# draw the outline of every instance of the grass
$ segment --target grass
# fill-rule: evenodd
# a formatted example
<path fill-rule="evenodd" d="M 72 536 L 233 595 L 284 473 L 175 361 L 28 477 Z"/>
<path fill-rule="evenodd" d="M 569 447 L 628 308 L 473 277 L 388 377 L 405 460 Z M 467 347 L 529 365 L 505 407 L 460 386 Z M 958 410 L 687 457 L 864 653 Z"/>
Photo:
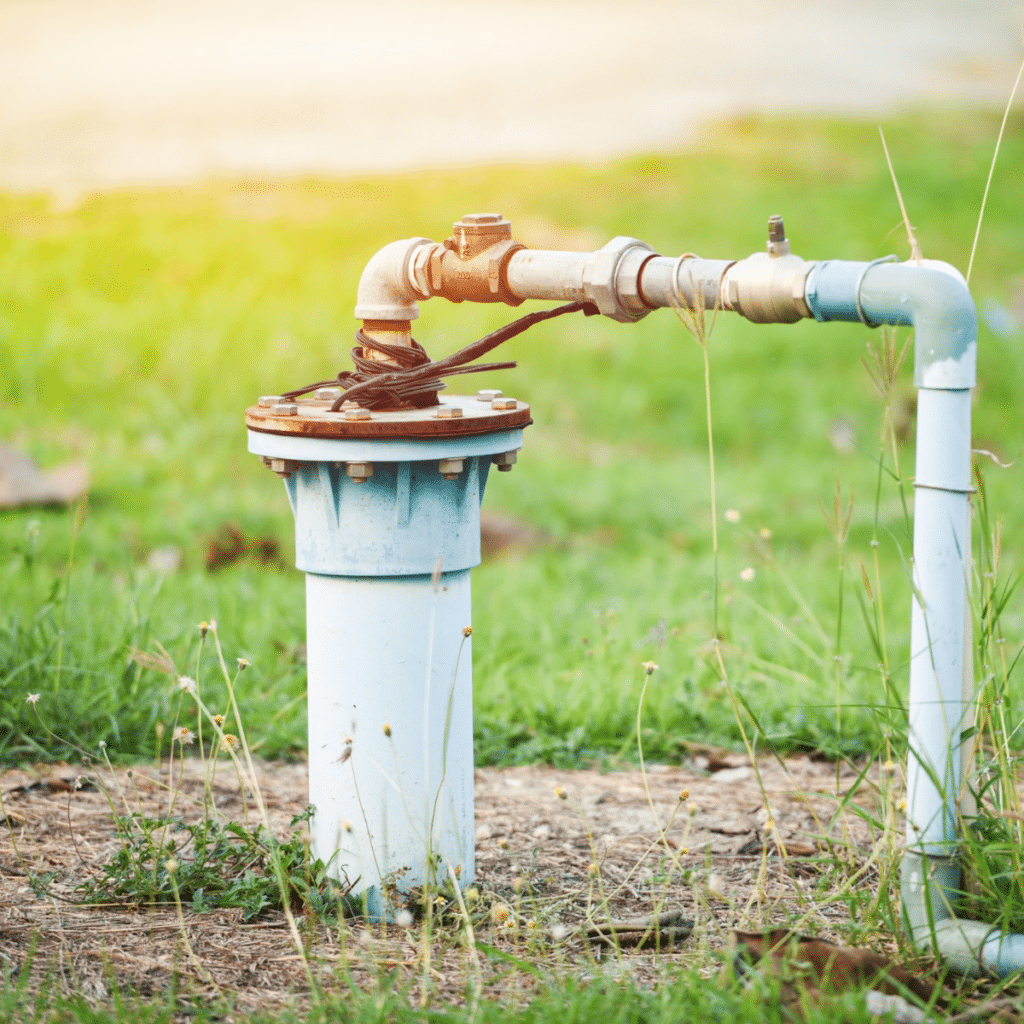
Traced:
<path fill-rule="evenodd" d="M 318 379 L 346 365 L 355 285 L 364 262 L 384 242 L 417 233 L 438 237 L 466 209 L 500 209 L 534 245 L 598 245 L 614 234 L 635 234 L 669 254 L 697 247 L 704 256 L 740 256 L 762 248 L 767 215 L 783 212 L 795 251 L 808 258 L 873 258 L 906 243 L 874 125 L 839 120 L 743 120 L 716 126 L 698 152 L 624 160 L 604 167 L 506 167 L 349 181 L 226 182 L 95 195 L 73 210 L 52 210 L 44 196 L 0 196 L 0 433 L 45 462 L 86 456 L 95 476 L 88 509 L 5 513 L 0 531 L 0 763 L 69 756 L 104 742 L 113 758 L 153 757 L 167 731 L 202 721 L 178 714 L 160 675 L 130 654 L 162 643 L 180 665 L 195 645 L 197 623 L 216 616 L 225 651 L 252 663 L 237 691 L 237 719 L 262 723 L 253 749 L 270 756 L 301 756 L 305 744 L 302 580 L 297 572 L 248 558 L 213 573 L 204 569 L 204 546 L 228 523 L 252 537 L 279 537 L 289 563 L 290 514 L 279 483 L 246 453 L 241 411 L 258 396 Z M 910 366 L 886 379 L 886 405 L 862 364 L 870 334 L 851 325 L 752 326 L 724 314 L 700 347 L 665 313 L 631 327 L 592 320 L 536 329 L 507 346 L 521 367 L 480 381 L 532 402 L 536 422 L 515 475 L 493 480 L 487 502 L 543 530 L 549 542 L 518 557 L 487 563 L 474 573 L 476 746 L 479 763 L 613 764 L 636 757 L 638 739 L 648 760 L 678 760 L 686 741 L 854 756 L 899 747 L 908 640 L 910 520 L 905 499 L 913 469 Z M 884 128 L 922 252 L 966 268 L 997 115 L 894 117 Z M 616 984 L 582 985 L 557 973 L 544 977 L 526 1014 L 591 1020 L 598 993 L 603 1014 L 647 1021 L 713 1011 L 723 1021 L 763 1015 L 763 1004 L 738 982 L 710 988 L 695 971 L 650 994 Z M 975 442 L 1009 464 L 1021 456 L 1017 402 L 1024 379 L 1012 342 L 981 328 Z M 996 171 L 973 275 L 975 295 L 1011 302 L 1024 250 L 1014 192 Z M 1009 589 L 985 591 L 983 664 L 999 682 L 990 706 L 1011 721 L 1020 696 L 1012 660 L 1024 637 L 1024 621 Z M 998 903 L 1014 884 L 1017 807 L 1006 795 L 983 792 L 978 902 Z M 425 304 L 416 337 L 438 357 L 512 317 L 506 308 L 452 306 Z M 383 983 L 340 1006 L 315 1007 L 308 1019 L 402 1019 L 407 1000 Z M 987 498 L 1010 538 L 1024 526 L 1020 465 L 987 473 Z M 14 977 L 0 991 L 15 1012 L 106 1018 L 57 990 L 27 998 Z M 1002 166 L 1014 168 L 1024 156 L 1024 120 L 1009 118 Z M 710 515 L 705 397 L 712 407 L 718 516 Z M 127 1000 L 108 1019 L 182 1012 L 173 992 L 166 1007 Z M 169 544 L 181 549 L 183 567 L 167 574 L 151 567 L 150 553 Z M 991 750 L 1004 775 L 1018 760 L 1017 733 Z M 224 859 L 223 835 L 190 832 L 190 841 Z M 209 682 L 209 707 L 234 699 L 231 679 Z M 1002 580 L 1019 571 L 1007 544 L 1000 552 Z M 503 1007 L 484 998 L 474 1015 L 485 1020 Z M 173 870 L 157 879 L 180 900 Z M 648 660 L 661 666 L 655 678 L 637 671 Z M 165 821 L 139 823 L 148 839 Z M 38 720 L 60 723 L 58 741 Z"/>
<path fill-rule="evenodd" d="M 155 724 L 167 716 L 149 679 L 127 661 L 127 648 L 158 637 L 178 654 L 199 620 L 216 615 L 227 647 L 255 666 L 241 702 L 270 719 L 261 752 L 287 756 L 303 749 L 302 582 L 298 574 L 246 561 L 212 575 L 202 570 L 204 541 L 228 522 L 254 537 L 279 537 L 289 561 L 290 515 L 277 481 L 246 453 L 241 412 L 257 395 L 310 381 L 347 364 L 355 283 L 368 256 L 387 240 L 416 232 L 437 235 L 465 208 L 500 208 L 535 245 L 585 231 L 596 245 L 615 233 L 633 233 L 665 251 L 737 256 L 761 248 L 767 213 L 784 212 L 794 249 L 806 257 L 868 258 L 906 245 L 875 127 L 858 121 L 746 120 L 716 126 L 696 153 L 634 158 L 603 167 L 506 167 L 347 181 L 227 182 L 92 195 L 73 211 L 53 211 L 44 196 L 0 197 L 0 432 L 46 463 L 68 456 L 86 456 L 95 475 L 88 514 L 74 544 L 67 515 L 51 510 L 4 514 L 0 529 L 6 559 L 0 569 L 0 759 L 57 755 L 18 708 L 25 693 L 41 691 L 74 737 L 129 754 L 151 753 Z M 683 738 L 738 743 L 736 726 L 698 652 L 709 631 L 712 567 L 700 353 L 670 316 L 656 313 L 635 327 L 591 320 L 537 329 L 508 346 L 521 367 L 483 380 L 532 402 L 536 421 L 516 474 L 493 481 L 487 501 L 545 531 L 553 543 L 516 560 L 486 565 L 475 573 L 477 754 L 484 761 L 574 760 L 618 751 L 637 703 L 632 666 L 657 653 L 665 681 L 649 699 L 652 756 L 671 757 Z M 709 349 L 720 505 L 742 516 L 721 526 L 722 629 L 737 651 L 735 682 L 759 710 L 778 746 L 863 751 L 877 738 L 871 706 L 879 702 L 870 645 L 848 615 L 840 693 L 847 711 L 837 733 L 834 714 L 835 556 L 818 507 L 839 478 L 855 499 L 848 543 L 851 588 L 872 551 L 880 405 L 860 361 L 870 334 L 851 325 L 754 326 L 723 314 Z M 997 116 L 907 116 L 885 123 L 892 155 L 924 254 L 965 266 Z M 976 442 L 1010 463 L 1021 453 L 1016 399 L 1024 382 L 1012 342 L 981 329 Z M 976 294 L 1008 302 L 1014 283 L 1001 268 L 1020 266 L 1022 245 L 1013 190 L 997 169 L 974 273 Z M 895 488 L 886 487 L 877 524 L 895 665 L 906 655 L 909 525 Z M 504 308 L 453 306 L 424 304 L 416 335 L 434 355 L 444 354 L 511 316 Z M 1024 517 L 1017 468 L 989 473 L 989 488 L 1008 537 L 1017 535 Z M 145 567 L 151 550 L 170 543 L 184 552 L 183 570 L 163 577 Z M 1019 115 L 1009 118 L 1002 167 L 1020 164 L 1024 133 Z M 912 425 L 899 453 L 904 477 L 912 475 Z M 913 397 L 908 366 L 896 384 L 896 406 Z M 1010 641 L 1021 633 L 1021 617 L 1009 610 Z M 794 686 L 777 663 L 813 681 Z"/>
<path fill-rule="evenodd" d="M 557 1020 L 573 1024 L 585 1024 L 598 1018 L 611 1024 L 672 1024 L 681 1019 L 711 1020 L 719 1024 L 742 1024 L 753 1019 L 772 1024 L 792 1019 L 771 997 L 771 987 L 745 986 L 737 981 L 711 987 L 697 972 L 688 972 L 654 991 L 639 990 L 611 979 L 593 983 L 572 982 L 542 986 L 531 1001 L 517 1012 L 515 1019 L 527 1024 Z M 141 1000 L 128 994 L 118 997 L 115 1008 L 95 1008 L 84 997 L 47 994 L 28 1000 L 13 986 L 0 994 L 0 1010 L 12 1024 L 73 1020 L 88 1024 L 113 1024 L 130 1019 L 143 1024 L 171 1024 L 182 1019 L 181 1004 L 174 1001 L 175 991 L 160 1001 Z M 465 1021 L 465 1010 L 441 1007 L 427 1011 L 409 1005 L 400 992 L 384 987 L 378 993 L 349 992 L 302 1016 L 290 1011 L 259 1014 L 246 1018 L 256 1024 L 267 1022 L 322 1024 L 337 1022 L 372 1024 L 376 1022 Z M 483 1023 L 509 1021 L 509 1003 L 486 1000 L 481 1002 L 473 1019 Z M 225 1008 L 197 1003 L 188 1006 L 187 1019 L 198 1024 L 224 1020 Z M 839 1010 L 848 1024 L 866 1024 L 879 1018 L 870 1016 L 862 1002 L 839 1000 Z M 811 1024 L 838 1019 L 835 1001 L 822 1008 L 813 1008 L 805 1018 Z"/>

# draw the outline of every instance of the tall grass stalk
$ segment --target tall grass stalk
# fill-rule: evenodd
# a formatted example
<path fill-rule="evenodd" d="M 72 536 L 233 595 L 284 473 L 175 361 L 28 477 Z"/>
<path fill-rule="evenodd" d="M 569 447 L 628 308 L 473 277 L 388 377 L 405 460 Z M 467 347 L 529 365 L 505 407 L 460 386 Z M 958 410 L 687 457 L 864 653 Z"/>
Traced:
<path fill-rule="evenodd" d="M 696 283 L 688 266 L 688 272 L 691 298 L 689 304 L 673 288 L 672 295 L 673 309 L 677 317 L 697 343 L 702 353 L 704 381 L 705 415 L 708 449 L 713 568 L 713 636 L 719 639 L 719 556 L 717 518 L 717 495 L 711 393 L 709 349 L 708 342 L 716 324 L 720 301 L 720 288 L 716 295 L 716 300 L 710 325 L 707 324 L 705 303 L 702 286 Z M 680 257 L 680 265 L 696 256 L 688 253 Z M 673 282 L 677 282 L 678 268 L 673 274 Z"/>
<path fill-rule="evenodd" d="M 965 279 L 969 284 L 990 189 L 1002 142 L 1011 108 L 1024 73 L 1024 62 L 1022 62 L 1006 105 L 997 138 L 980 208 Z M 1024 36 L 1024 25 L 1022 25 L 1022 36 Z"/>

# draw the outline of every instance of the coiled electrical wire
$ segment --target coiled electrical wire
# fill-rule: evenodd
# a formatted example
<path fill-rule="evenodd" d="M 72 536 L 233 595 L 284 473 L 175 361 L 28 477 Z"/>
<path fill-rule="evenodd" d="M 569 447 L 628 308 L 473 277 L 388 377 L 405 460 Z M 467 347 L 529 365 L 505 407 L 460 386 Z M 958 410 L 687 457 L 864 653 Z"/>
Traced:
<path fill-rule="evenodd" d="M 443 359 L 434 361 L 414 339 L 411 347 L 388 344 L 369 338 L 361 328 L 354 336 L 358 344 L 350 351 L 356 370 L 339 372 L 334 379 L 318 382 L 282 394 L 288 401 L 323 387 L 340 386 L 344 391 L 332 404 L 331 411 L 338 411 L 343 403 L 351 401 L 366 409 L 375 410 L 409 407 L 424 408 L 439 404 L 438 393 L 446 387 L 443 378 L 455 375 L 513 368 L 517 365 L 514 361 L 468 364 L 540 322 L 574 312 L 582 312 L 589 317 L 599 312 L 594 303 L 577 301 L 551 309 L 530 313 L 498 329 Z M 381 353 L 398 363 L 398 367 L 366 358 L 366 349 Z"/>

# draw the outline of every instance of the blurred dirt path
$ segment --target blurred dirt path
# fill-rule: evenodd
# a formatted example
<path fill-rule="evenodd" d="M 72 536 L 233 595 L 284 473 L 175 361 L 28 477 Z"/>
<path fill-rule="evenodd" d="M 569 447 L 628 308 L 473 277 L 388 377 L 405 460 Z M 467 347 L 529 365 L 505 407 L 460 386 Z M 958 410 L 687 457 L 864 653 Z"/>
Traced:
<path fill-rule="evenodd" d="M 206 175 L 336 173 L 528 159 L 591 159 L 688 142 L 709 119 L 742 111 L 791 110 L 874 112 L 922 102 L 1004 103 L 1021 53 L 1021 0 L 850 0 L 839 6 L 801 0 L 633 0 L 512 0 L 502 4 L 463 0 L 353 2 L 349 0 L 19 0 L 0 0 L 0 187 L 71 191 L 129 183 L 178 181 Z"/>

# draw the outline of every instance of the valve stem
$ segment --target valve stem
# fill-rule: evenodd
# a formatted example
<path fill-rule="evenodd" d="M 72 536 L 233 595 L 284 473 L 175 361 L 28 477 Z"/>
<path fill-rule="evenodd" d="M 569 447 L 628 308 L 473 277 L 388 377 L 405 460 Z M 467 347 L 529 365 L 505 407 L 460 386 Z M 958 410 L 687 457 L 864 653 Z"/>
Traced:
<path fill-rule="evenodd" d="M 769 256 L 774 257 L 789 256 L 790 248 L 785 232 L 784 222 L 782 216 L 772 215 L 768 222 L 768 238 L 767 249 Z"/>

